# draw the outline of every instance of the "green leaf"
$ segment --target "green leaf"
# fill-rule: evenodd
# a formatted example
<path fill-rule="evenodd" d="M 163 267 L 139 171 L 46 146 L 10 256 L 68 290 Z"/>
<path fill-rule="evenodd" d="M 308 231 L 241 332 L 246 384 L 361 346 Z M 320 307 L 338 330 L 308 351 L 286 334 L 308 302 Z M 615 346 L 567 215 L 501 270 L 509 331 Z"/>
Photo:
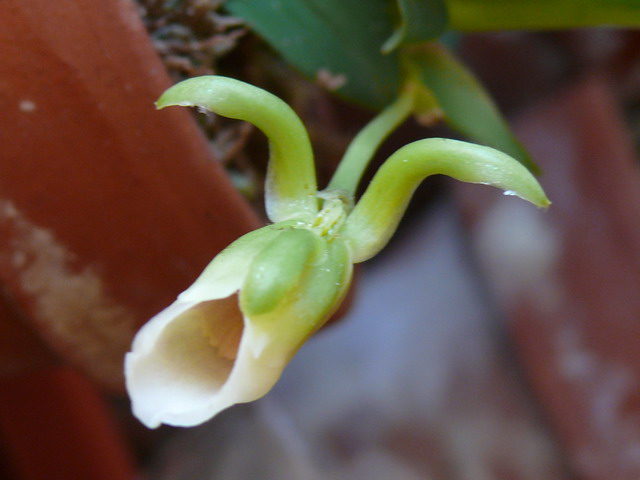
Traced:
<path fill-rule="evenodd" d="M 487 92 L 472 74 L 444 47 L 437 43 L 430 43 L 407 49 L 405 60 L 413 78 L 426 86 L 435 97 L 444 115 L 445 119 L 450 126 L 475 141 L 492 147 L 511 155 L 533 171 L 537 170 L 529 155 L 514 135 Z"/>
<path fill-rule="evenodd" d="M 227 0 L 225 5 L 231 13 L 244 19 L 291 64 L 312 78 L 329 76 L 342 85 L 335 92 L 363 105 L 378 109 L 385 107 L 395 99 L 401 83 L 399 57 L 394 53 L 384 56 L 380 50 L 394 28 L 388 0 L 279 0 Z"/>
<path fill-rule="evenodd" d="M 396 0 L 399 19 L 396 29 L 392 35 L 385 43 L 382 48 L 383 53 L 389 53 L 402 45 L 422 42 L 436 39 L 446 30 L 448 19 L 447 8 L 444 0 Z"/>
<path fill-rule="evenodd" d="M 560 29 L 597 26 L 616 26 L 627 27 L 640 26 L 640 1 L 636 0 L 446 0 L 449 10 L 451 27 L 458 30 L 470 32 L 477 31 L 526 29 L 527 30 Z"/>

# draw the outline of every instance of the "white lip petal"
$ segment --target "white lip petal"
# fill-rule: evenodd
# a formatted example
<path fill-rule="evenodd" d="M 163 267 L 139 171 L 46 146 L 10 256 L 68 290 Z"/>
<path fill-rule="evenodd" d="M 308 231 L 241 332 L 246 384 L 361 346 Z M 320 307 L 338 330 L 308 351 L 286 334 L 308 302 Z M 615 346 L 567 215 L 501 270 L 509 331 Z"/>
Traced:
<path fill-rule="evenodd" d="M 167 422 L 167 418 L 188 414 L 205 406 L 228 379 L 233 367 L 244 325 L 243 318 L 238 306 L 237 294 L 228 298 L 196 303 L 177 301 L 152 319 L 138 332 L 131 351 L 125 358 L 125 369 L 127 389 L 131 398 L 134 414 L 146 425 L 152 428 Z"/>
<path fill-rule="evenodd" d="M 150 319 L 137 333 L 132 344 L 131 351 L 140 354 L 147 354 L 153 350 L 158 338 L 169 323 L 184 312 L 195 305 L 197 302 L 176 301 Z"/>
<path fill-rule="evenodd" d="M 146 425 L 152 429 L 163 423 L 176 426 L 193 426 L 208 420 L 221 411 L 235 404 L 253 401 L 265 395 L 279 378 L 288 362 L 300 346 L 328 317 L 340 301 L 348 285 L 351 268 L 348 249 L 339 241 L 324 244 L 326 252 L 321 263 L 309 265 L 298 286 L 271 311 L 248 317 L 241 312 L 239 295 L 251 261 L 259 250 L 255 245 L 240 244 L 240 248 L 228 252 L 224 261 L 214 262 L 196 283 L 200 282 L 197 289 L 191 288 L 174 303 L 154 317 L 139 331 L 125 360 L 126 382 L 134 413 Z M 257 244 L 264 245 L 282 231 L 274 230 L 258 238 Z M 233 256 L 243 263 L 233 271 Z M 231 291 L 230 295 L 220 299 L 221 292 Z M 215 293 L 207 292 L 206 286 L 214 287 Z M 216 270 L 214 266 L 220 267 L 223 274 Z"/>
<path fill-rule="evenodd" d="M 278 227 L 268 226 L 250 233 L 237 240 L 214 259 L 191 287 L 181 294 L 175 302 L 148 321 L 136 335 L 130 352 L 125 357 L 125 378 L 134 413 L 145 425 L 154 428 L 163 423 L 186 426 L 202 422 L 218 411 L 243 399 L 223 400 L 222 389 L 232 375 L 244 328 L 244 322 L 236 294 L 242 286 L 252 260 L 266 244 L 282 233 Z M 248 361 L 239 361 L 240 370 Z"/>
<path fill-rule="evenodd" d="M 288 352 L 265 359 L 255 356 L 253 345 L 256 341 L 256 334 L 252 328 L 246 326 L 237 306 L 237 295 L 225 299 L 193 304 L 178 301 L 153 318 L 138 334 L 131 353 L 127 354 L 125 361 L 126 380 L 134 414 L 149 428 L 156 428 L 162 423 L 177 426 L 191 426 L 204 422 L 223 410 L 235 404 L 252 401 L 266 394 L 280 376 L 288 358 Z"/>
<path fill-rule="evenodd" d="M 200 424 L 212 418 L 222 411 L 236 404 L 251 402 L 265 395 L 273 386 L 281 375 L 287 363 L 288 356 L 284 355 L 280 358 L 271 358 L 267 361 L 252 354 L 253 335 L 245 330 L 237 358 L 228 379 L 219 389 L 213 389 L 208 392 L 206 402 L 190 403 L 189 407 L 182 410 L 167 411 L 159 421 L 167 425 L 187 427 Z"/>

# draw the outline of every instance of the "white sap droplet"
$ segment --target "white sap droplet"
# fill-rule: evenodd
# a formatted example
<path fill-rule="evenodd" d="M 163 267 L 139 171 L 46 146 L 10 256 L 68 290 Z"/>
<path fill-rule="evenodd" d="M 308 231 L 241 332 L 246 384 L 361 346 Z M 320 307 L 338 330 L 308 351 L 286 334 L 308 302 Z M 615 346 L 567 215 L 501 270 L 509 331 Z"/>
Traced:
<path fill-rule="evenodd" d="M 503 190 L 503 195 L 508 196 L 518 196 L 518 195 L 515 191 L 509 190 L 505 190 L 504 192 Z"/>

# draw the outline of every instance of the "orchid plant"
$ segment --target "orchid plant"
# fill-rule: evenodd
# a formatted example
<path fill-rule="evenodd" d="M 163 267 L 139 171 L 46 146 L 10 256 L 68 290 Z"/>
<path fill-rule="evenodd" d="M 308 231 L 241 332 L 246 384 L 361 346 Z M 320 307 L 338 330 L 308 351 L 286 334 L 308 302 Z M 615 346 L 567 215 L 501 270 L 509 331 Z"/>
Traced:
<path fill-rule="evenodd" d="M 383 140 L 412 113 L 423 113 L 424 106 L 419 90 L 410 81 L 395 101 L 378 115 L 354 138 L 328 187 L 318 192 L 311 145 L 303 123 L 286 103 L 266 91 L 234 79 L 218 76 L 204 76 L 183 81 L 166 91 L 157 102 L 158 109 L 174 105 L 199 107 L 223 116 L 247 121 L 258 127 L 269 139 L 270 155 L 266 185 L 266 211 L 272 223 L 238 239 L 213 259 L 193 285 L 183 292 L 174 303 L 155 316 L 139 331 L 126 358 L 126 380 L 135 415 L 151 429 L 160 425 L 190 426 L 202 423 L 233 404 L 256 400 L 271 389 L 296 351 L 337 309 L 349 288 L 353 265 L 375 256 L 390 240 L 417 186 L 429 175 L 445 174 L 461 181 L 492 185 L 544 208 L 550 203 L 533 175 L 515 159 L 492 148 L 449 139 L 431 138 L 417 141 L 400 148 L 384 162 L 360 199 L 355 201 L 356 190 L 368 163 Z"/>

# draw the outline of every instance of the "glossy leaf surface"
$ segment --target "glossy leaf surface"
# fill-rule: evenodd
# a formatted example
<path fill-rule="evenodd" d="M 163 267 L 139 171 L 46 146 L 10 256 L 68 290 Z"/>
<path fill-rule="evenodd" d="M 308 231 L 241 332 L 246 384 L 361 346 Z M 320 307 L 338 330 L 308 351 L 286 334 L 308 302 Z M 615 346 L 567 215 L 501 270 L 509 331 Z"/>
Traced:
<path fill-rule="evenodd" d="M 228 0 L 225 5 L 231 13 L 243 18 L 290 63 L 312 78 L 331 78 L 338 86 L 336 93 L 360 104 L 379 109 L 392 102 L 401 84 L 398 56 L 394 53 L 385 56 L 381 51 L 381 47 L 394 31 L 391 5 L 388 0 L 369 0 L 365 3 L 359 0 Z"/>
<path fill-rule="evenodd" d="M 446 121 L 454 128 L 472 140 L 495 148 L 512 156 L 531 169 L 535 168 L 528 154 L 514 135 L 490 97 L 483 87 L 468 69 L 463 65 L 444 47 L 436 43 L 429 43 L 411 49 L 406 56 L 410 68 L 421 82 L 431 90 L 445 116 Z"/>
<path fill-rule="evenodd" d="M 444 0 L 396 0 L 399 20 L 395 31 L 383 46 L 383 52 L 387 53 L 392 51 L 402 45 L 417 43 L 436 39 L 443 33 L 447 27 L 447 7 Z"/>

